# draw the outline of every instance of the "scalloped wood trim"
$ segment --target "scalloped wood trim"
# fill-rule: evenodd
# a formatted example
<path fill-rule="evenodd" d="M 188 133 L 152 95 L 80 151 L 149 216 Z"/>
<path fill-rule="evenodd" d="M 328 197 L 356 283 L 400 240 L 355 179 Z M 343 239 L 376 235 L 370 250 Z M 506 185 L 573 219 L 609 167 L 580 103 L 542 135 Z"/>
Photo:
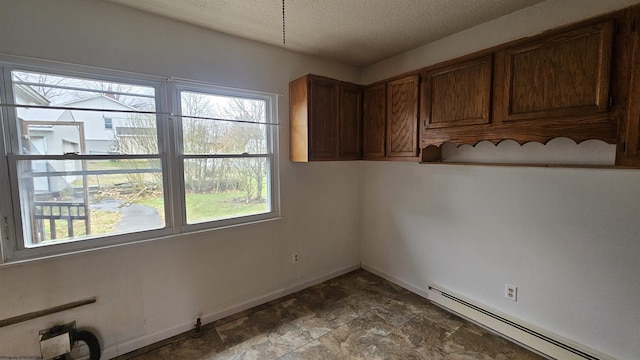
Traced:
<path fill-rule="evenodd" d="M 488 141 L 497 144 L 505 140 L 513 140 L 522 145 L 529 142 L 537 142 L 545 144 L 552 139 L 562 137 L 570 139 L 578 144 L 587 140 L 601 140 L 612 145 L 617 142 L 618 118 L 609 114 L 598 114 L 590 116 L 582 116 L 578 118 L 562 118 L 539 120 L 516 121 L 505 123 L 496 123 L 481 125 L 475 125 L 433 129 L 424 129 L 422 136 L 422 148 L 432 145 L 440 146 L 448 141 L 457 145 L 469 145 L 473 146 L 482 141 Z"/>

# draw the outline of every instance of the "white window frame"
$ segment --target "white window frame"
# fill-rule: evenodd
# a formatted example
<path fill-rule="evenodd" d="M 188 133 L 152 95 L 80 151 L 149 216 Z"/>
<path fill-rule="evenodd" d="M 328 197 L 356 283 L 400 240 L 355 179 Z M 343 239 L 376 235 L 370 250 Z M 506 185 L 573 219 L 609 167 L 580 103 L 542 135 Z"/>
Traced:
<path fill-rule="evenodd" d="M 184 155 L 182 151 L 182 117 L 177 115 L 174 119 L 174 125 L 176 150 L 172 153 L 174 157 L 171 162 L 176 165 L 176 171 L 178 178 L 175 183 L 182 191 L 175 191 L 173 202 L 181 205 L 175 207 L 174 224 L 180 224 L 180 232 L 200 231 L 214 227 L 226 227 L 238 225 L 249 222 L 256 222 L 278 217 L 280 213 L 279 192 L 279 171 L 278 167 L 279 159 L 278 154 L 277 95 L 256 91 L 244 90 L 191 81 L 170 80 L 168 93 L 172 95 L 170 102 L 174 113 L 180 115 L 181 111 L 180 95 L 182 91 L 198 92 L 205 94 L 247 98 L 265 101 L 267 107 L 265 112 L 267 116 L 266 120 L 268 163 L 267 183 L 269 188 L 267 201 L 270 207 L 269 212 L 192 224 L 187 224 L 187 218 L 184 191 L 185 187 L 183 163 Z M 243 158 L 238 153 L 238 156 L 229 156 L 233 158 Z M 215 155 L 209 158 L 220 158 Z"/>
<path fill-rule="evenodd" d="M 161 161 L 165 214 L 165 226 L 159 229 L 98 237 L 36 247 L 26 247 L 23 233 L 17 174 L 17 162 L 25 156 L 18 152 L 18 139 L 10 139 L 17 133 L 16 110 L 9 106 L 0 106 L 0 147 L 2 158 L 0 167 L 0 264 L 32 260 L 169 237 L 196 231 L 206 231 L 280 218 L 278 117 L 278 95 L 269 93 L 223 87 L 195 81 L 174 81 L 167 78 L 70 64 L 0 55 L 0 103 L 12 105 L 14 101 L 11 72 L 15 70 L 48 73 L 59 75 L 125 83 L 154 87 L 155 94 L 158 141 L 159 150 L 157 155 L 144 155 L 145 158 L 157 158 Z M 270 212 L 187 225 L 186 218 L 184 187 L 184 178 L 182 174 L 181 135 L 181 118 L 179 114 L 180 94 L 182 90 L 265 100 L 267 107 L 267 130 L 269 157 L 267 194 L 270 208 Z M 120 158 L 127 159 L 127 155 L 87 155 L 73 155 L 73 160 L 84 160 Z M 54 159 L 67 160 L 69 155 L 59 155 Z"/>

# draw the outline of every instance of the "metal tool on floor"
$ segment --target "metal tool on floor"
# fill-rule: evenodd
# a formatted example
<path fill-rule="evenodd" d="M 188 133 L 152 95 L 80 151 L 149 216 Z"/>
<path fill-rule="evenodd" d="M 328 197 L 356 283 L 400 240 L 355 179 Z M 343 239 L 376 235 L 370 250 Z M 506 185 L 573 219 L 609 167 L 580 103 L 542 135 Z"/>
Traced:
<path fill-rule="evenodd" d="M 74 348 L 78 346 L 78 342 L 84 342 L 87 346 L 89 350 L 89 360 L 99 360 L 101 355 L 100 343 L 97 338 L 92 332 L 85 330 L 77 330 L 75 321 L 70 323 L 52 327 L 52 328 L 40 331 L 40 343 L 42 359 L 46 360 L 48 359 L 61 360 L 70 359 L 68 356 Z"/>

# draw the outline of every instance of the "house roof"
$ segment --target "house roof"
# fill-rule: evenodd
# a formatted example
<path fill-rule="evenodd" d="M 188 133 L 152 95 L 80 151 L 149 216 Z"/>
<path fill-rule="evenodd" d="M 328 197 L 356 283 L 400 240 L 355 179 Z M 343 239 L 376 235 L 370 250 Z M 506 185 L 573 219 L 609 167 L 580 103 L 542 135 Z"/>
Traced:
<path fill-rule="evenodd" d="M 80 119 L 84 116 L 78 115 L 84 111 L 72 110 L 35 108 L 31 108 L 19 115 L 23 120 L 36 121 L 57 121 L 65 117 L 64 121 L 76 121 L 76 119 Z M 59 106 L 77 107 L 80 108 L 84 107 L 91 108 L 91 105 L 83 105 L 96 100 L 109 102 L 106 104 L 102 104 L 97 110 L 101 109 L 120 110 L 139 110 L 135 108 L 104 95 L 97 95 L 86 98 L 70 101 L 54 105 Z"/>
<path fill-rule="evenodd" d="M 27 99 L 31 100 L 31 103 L 35 105 L 49 105 L 50 101 L 44 97 L 36 91 L 31 87 L 27 85 L 21 84 L 15 84 L 14 89 L 15 92 L 20 95 Z"/>
<path fill-rule="evenodd" d="M 107 96 L 103 94 L 99 94 L 94 96 L 70 101 L 59 104 L 56 106 L 84 107 L 80 105 L 98 99 L 109 102 L 116 106 L 121 108 L 116 108 L 106 107 L 107 109 L 120 110 L 131 110 L 135 111 L 140 110 L 121 102 L 111 97 Z"/>

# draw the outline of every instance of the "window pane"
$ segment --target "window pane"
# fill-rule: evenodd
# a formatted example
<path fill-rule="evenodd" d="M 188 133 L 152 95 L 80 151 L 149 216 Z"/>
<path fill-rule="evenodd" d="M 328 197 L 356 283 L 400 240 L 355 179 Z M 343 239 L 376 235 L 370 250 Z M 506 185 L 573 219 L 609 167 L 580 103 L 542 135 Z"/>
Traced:
<path fill-rule="evenodd" d="M 60 155 L 66 152 L 60 139 L 65 139 L 75 144 L 72 151 L 84 154 L 111 154 L 115 153 L 134 154 L 158 154 L 156 115 L 129 113 L 133 111 L 155 111 L 155 88 L 129 84 L 20 71 L 12 71 L 14 99 L 16 104 L 43 107 L 62 107 L 70 109 L 16 108 L 21 154 L 51 154 Z M 96 111 L 78 110 L 78 108 L 96 109 Z"/>
<path fill-rule="evenodd" d="M 183 121 L 183 153 L 191 155 L 214 154 L 268 154 L 266 126 L 268 125 L 223 122 L 212 120 L 190 119 L 186 117 Z"/>
<path fill-rule="evenodd" d="M 217 95 L 199 92 L 181 91 L 181 107 L 182 115 L 189 116 L 205 117 L 247 121 L 266 123 L 266 103 L 264 100 L 222 95 Z"/>
<path fill-rule="evenodd" d="M 25 246 L 30 247 L 54 244 L 64 241 L 88 239 L 100 236 L 151 230 L 165 227 L 164 202 L 160 163 L 159 159 L 129 160 L 107 160 L 95 161 L 71 159 L 67 160 L 22 160 L 18 162 L 20 198 Z"/>
<path fill-rule="evenodd" d="M 268 161 L 265 157 L 250 158 L 212 159 L 208 158 L 184 159 L 185 197 L 187 221 L 190 224 L 264 213 L 271 211 L 269 197 L 269 180 L 267 175 Z"/>
<path fill-rule="evenodd" d="M 218 119 L 255 122 L 256 124 L 241 123 L 184 117 L 182 121 L 183 127 L 183 154 L 267 154 L 267 137 L 266 126 L 262 124 L 267 121 L 266 114 L 266 102 L 262 100 L 216 95 L 183 91 L 181 95 L 181 110 L 183 115 L 188 116 L 205 117 Z"/>

